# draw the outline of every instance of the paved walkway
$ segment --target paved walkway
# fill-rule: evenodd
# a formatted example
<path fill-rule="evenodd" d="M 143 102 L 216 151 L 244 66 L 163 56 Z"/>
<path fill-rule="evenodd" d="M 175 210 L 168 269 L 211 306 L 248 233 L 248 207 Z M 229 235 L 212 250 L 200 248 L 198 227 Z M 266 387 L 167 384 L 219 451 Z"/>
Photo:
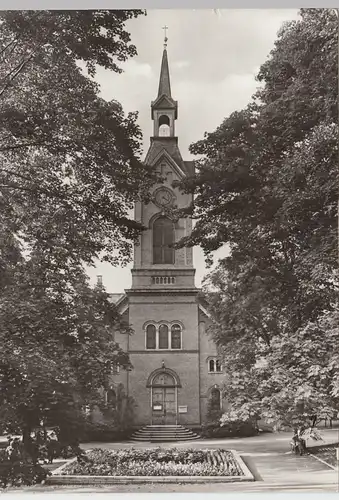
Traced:
<path fill-rule="evenodd" d="M 234 449 L 242 456 L 257 481 L 249 483 L 207 484 L 194 485 L 186 484 L 169 484 L 129 485 L 97 486 L 93 487 L 65 486 L 46 487 L 40 486 L 11 491 L 6 494 L 29 492 L 37 494 L 54 493 L 66 494 L 73 493 L 134 493 L 138 492 L 149 493 L 172 493 L 176 492 L 199 493 L 283 491 L 288 492 L 308 491 L 313 492 L 339 492 L 339 473 L 331 469 L 311 456 L 298 457 L 289 452 L 289 442 L 292 435 L 285 433 L 280 434 L 266 434 L 250 438 L 213 440 L 199 440 L 188 443 L 166 443 L 160 446 L 165 447 L 217 448 Z M 97 448 L 114 449 L 148 447 L 158 446 L 154 443 L 88 443 L 81 446 L 85 449 Z M 322 434 L 325 442 L 332 443 L 339 440 L 339 430 L 324 430 Z"/>
<path fill-rule="evenodd" d="M 338 491 L 339 485 L 339 474 L 311 456 L 298 457 L 289 452 L 290 433 L 280 433 L 276 434 L 265 434 L 248 438 L 212 440 L 199 440 L 188 443 L 167 443 L 160 446 L 165 447 L 173 447 L 216 448 L 235 449 L 243 458 L 255 477 L 256 483 L 217 485 L 206 485 L 206 491 L 247 491 L 278 490 L 298 491 L 302 490 L 323 491 Z M 204 484 L 197 487 L 190 485 L 180 485 L 180 488 L 168 484 L 163 490 L 157 485 L 150 487 L 140 485 L 140 491 L 151 492 L 169 491 L 173 492 L 180 491 L 205 491 Z M 111 449 L 135 447 L 151 447 L 157 445 L 153 443 L 90 443 L 82 445 L 86 449 L 97 447 Z M 339 440 L 339 429 L 334 430 L 322 430 L 323 443 L 332 443 Z M 317 444 L 313 441 L 307 444 L 311 446 Z M 118 491 L 127 491 L 120 488 Z"/>

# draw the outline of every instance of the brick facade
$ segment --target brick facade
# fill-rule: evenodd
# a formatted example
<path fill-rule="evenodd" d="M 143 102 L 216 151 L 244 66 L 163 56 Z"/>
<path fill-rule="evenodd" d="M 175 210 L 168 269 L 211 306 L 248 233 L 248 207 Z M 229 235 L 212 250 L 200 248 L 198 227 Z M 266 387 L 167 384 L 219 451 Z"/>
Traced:
<path fill-rule="evenodd" d="M 134 250 L 134 265 L 132 271 L 132 287 L 119 299 L 119 303 L 134 331 L 134 335 L 128 337 L 120 335 L 116 337 L 122 348 L 129 352 L 133 368 L 130 372 L 121 372 L 113 377 L 112 384 L 122 383 L 128 395 L 133 397 L 136 404 L 136 425 L 140 426 L 156 422 L 169 423 L 178 423 L 190 426 L 199 426 L 206 418 L 208 400 L 212 387 L 221 385 L 222 373 L 209 373 L 209 359 L 217 354 L 216 348 L 207 333 L 210 320 L 198 298 L 199 290 L 195 287 L 192 248 L 183 248 L 175 251 L 174 262 L 165 264 L 154 264 L 153 225 L 156 219 L 167 214 L 166 208 L 156 201 L 158 190 L 165 188 L 172 198 L 172 207 L 186 207 L 192 202 L 192 195 L 183 193 L 172 186 L 173 181 L 179 181 L 186 175 L 192 172 L 191 162 L 184 162 L 181 157 L 175 132 L 175 122 L 177 115 L 177 104 L 168 93 L 170 88 L 167 58 L 167 52 L 165 48 L 163 57 L 158 99 L 152 103 L 152 116 L 155 121 L 155 136 L 151 138 L 151 145 L 145 161 L 152 165 L 166 179 L 161 185 L 154 187 L 155 201 L 149 204 L 135 203 L 135 219 L 142 222 L 146 228 Z M 181 349 L 146 349 L 146 328 L 149 323 L 159 326 L 162 322 L 170 326 L 176 324 L 181 326 Z M 176 241 L 189 234 L 192 228 L 192 220 L 182 219 L 174 222 L 174 232 Z M 152 385 L 152 374 L 161 374 L 163 370 L 169 381 L 173 380 L 172 388 Z M 170 124 L 168 136 L 162 137 L 159 133 L 160 128 L 157 122 L 165 114 Z M 161 94 L 163 82 L 168 82 L 164 88 L 167 93 L 165 97 Z"/>

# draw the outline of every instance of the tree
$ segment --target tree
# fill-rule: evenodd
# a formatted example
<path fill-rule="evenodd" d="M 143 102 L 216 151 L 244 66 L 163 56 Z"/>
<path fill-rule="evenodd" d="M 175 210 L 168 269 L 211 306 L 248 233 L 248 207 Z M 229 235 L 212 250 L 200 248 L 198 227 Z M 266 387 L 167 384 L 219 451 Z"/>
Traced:
<path fill-rule="evenodd" d="M 15 279 L 3 290 L 0 310 L 1 326 L 0 335 L 2 348 L 0 358 L 1 402 L 1 412 L 10 431 L 21 430 L 28 440 L 32 430 L 43 422 L 53 426 L 60 426 L 63 432 L 78 419 L 83 407 L 92 405 L 101 400 L 101 389 L 107 387 L 107 370 L 110 365 L 118 363 L 123 370 L 131 367 L 128 356 L 114 340 L 114 331 L 130 333 L 129 327 L 123 322 L 115 308 L 108 300 L 107 294 L 100 288 L 90 289 L 85 272 L 71 275 L 48 282 L 48 288 L 32 285 L 40 272 L 40 262 L 35 266 L 32 259 L 17 266 Z M 71 409 L 73 416 L 68 415 Z"/>
<path fill-rule="evenodd" d="M 311 412 L 337 405 L 329 380 L 325 391 L 309 380 L 305 366 L 312 363 L 312 355 L 299 337 L 316 327 L 324 314 L 334 314 L 338 302 L 337 257 L 337 156 L 338 152 L 337 99 L 338 80 L 337 51 L 337 18 L 329 9 L 301 9 L 301 19 L 283 26 L 269 58 L 261 67 L 257 78 L 261 85 L 247 108 L 226 118 L 217 130 L 191 146 L 191 152 L 204 157 L 197 162 L 198 174 L 182 182 L 182 189 L 196 193 L 193 204 L 185 213 L 194 217 L 197 221 L 192 234 L 181 241 L 180 245 L 201 245 L 207 256 L 225 243 L 230 246 L 230 256 L 222 260 L 206 282 L 206 293 L 214 319 L 213 336 L 224 355 L 229 374 L 225 391 L 231 398 L 233 411 L 239 415 L 256 418 L 264 409 L 263 400 L 278 423 L 285 419 L 307 420 Z M 291 343 L 289 352 L 297 352 L 303 369 L 297 373 L 287 369 L 288 358 L 281 355 L 288 338 Z M 309 404 L 297 406 L 294 390 L 309 395 Z M 332 352 L 331 340 L 325 335 L 322 346 Z M 280 404 L 273 411 L 273 400 L 277 397 Z M 257 367 L 264 358 L 268 368 Z M 291 390 L 291 402 L 285 395 Z"/>
<path fill-rule="evenodd" d="M 323 419 L 333 418 L 338 412 L 339 405 L 338 356 L 339 333 L 338 326 L 338 307 L 333 313 L 325 313 L 317 322 L 311 323 L 291 334 L 285 334 L 275 337 L 265 355 L 254 364 L 241 367 L 232 363 L 231 354 L 227 355 L 227 391 L 233 406 L 223 417 L 223 423 L 229 422 L 233 418 L 254 421 L 261 417 L 278 429 L 289 427 L 304 429 Z"/>
<path fill-rule="evenodd" d="M 29 247 L 49 251 L 61 246 L 68 249 L 70 258 L 91 264 L 98 255 L 113 263 L 127 262 L 131 255 L 132 243 L 140 235 L 141 225 L 129 218 L 129 211 L 138 197 L 145 195 L 153 177 L 149 168 L 140 162 L 140 130 L 136 123 L 137 113 L 131 113 L 125 118 L 121 105 L 115 101 L 108 103 L 99 97 L 99 87 L 93 79 L 97 65 L 120 73 L 118 63 L 136 54 L 136 48 L 129 43 L 130 37 L 124 28 L 125 21 L 142 13 L 142 11 L 96 11 L 9 11 L 1 13 L 0 60 L 0 151 L 2 163 L 0 178 L 2 211 L 11 219 L 6 221 L 8 228 L 15 223 L 15 230 Z M 62 224 L 64 236 L 59 237 Z"/>
<path fill-rule="evenodd" d="M 98 256 L 115 264 L 124 264 L 130 257 L 132 245 L 142 229 L 140 224 L 130 219 L 128 212 L 137 198 L 146 197 L 154 174 L 140 162 L 140 130 L 136 123 L 136 113 L 125 116 L 119 103 L 104 101 L 99 95 L 99 88 L 93 79 L 97 65 L 120 73 L 119 62 L 137 53 L 124 26 L 126 20 L 141 15 L 142 11 L 9 11 L 1 13 L 0 54 L 0 154 L 1 158 L 0 181 L 1 230 L 0 251 L 0 379 L 2 390 L 0 397 L 1 418 L 6 427 L 23 433 L 25 442 L 29 449 L 32 429 L 42 423 L 59 426 L 65 439 L 74 439 L 73 427 L 84 406 L 100 401 L 100 391 L 107 385 L 107 371 L 112 363 L 127 369 L 131 367 L 128 357 L 114 340 L 114 331 L 130 333 L 104 290 L 90 288 L 84 269 L 84 264 L 91 265 Z"/>

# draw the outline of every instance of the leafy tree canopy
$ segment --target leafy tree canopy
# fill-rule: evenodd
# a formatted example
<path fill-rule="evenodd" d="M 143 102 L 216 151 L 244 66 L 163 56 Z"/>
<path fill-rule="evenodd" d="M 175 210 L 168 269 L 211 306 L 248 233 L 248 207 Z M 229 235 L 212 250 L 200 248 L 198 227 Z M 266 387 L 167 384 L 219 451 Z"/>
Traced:
<path fill-rule="evenodd" d="M 9 11 L 1 13 L 0 54 L 0 152 L 2 166 L 0 172 L 1 210 L 7 217 L 5 224 L 11 234 L 14 230 L 30 248 L 54 253 L 61 252 L 74 261 L 92 263 L 94 258 L 100 256 L 113 263 L 125 263 L 131 256 L 131 240 L 135 240 L 141 229 L 140 224 L 130 219 L 129 212 L 136 198 L 146 194 L 152 178 L 150 170 L 140 162 L 140 145 L 141 133 L 136 121 L 137 113 L 124 114 L 121 106 L 117 101 L 106 102 L 99 95 L 100 88 L 93 79 L 97 65 L 116 72 L 121 72 L 119 63 L 136 54 L 136 48 L 130 42 L 130 35 L 125 29 L 125 21 L 144 13 L 140 11 L 96 11 Z"/>
<path fill-rule="evenodd" d="M 2 389 L 0 397 L 1 421 L 23 431 L 28 439 L 30 430 L 43 420 L 70 428 L 70 421 L 77 418 L 82 407 L 98 400 L 101 387 L 107 387 L 109 369 L 115 362 L 127 370 L 130 366 L 129 358 L 114 340 L 114 331 L 130 333 L 104 291 L 90 288 L 83 266 L 101 257 L 115 264 L 124 264 L 130 257 L 132 245 L 142 229 L 140 224 L 130 219 L 129 212 L 135 199 L 146 197 L 154 176 L 140 161 L 140 130 L 136 123 L 137 113 L 126 115 L 117 101 L 106 102 L 99 95 L 100 89 L 93 79 L 97 66 L 116 72 L 121 72 L 120 63 L 137 53 L 124 26 L 126 21 L 144 13 L 140 11 L 121 10 L 117 11 L 93 10 L 89 11 L 1 11 L 0 54 L 0 208 L 2 216 L 0 223 L 0 381 Z"/>
<path fill-rule="evenodd" d="M 257 78 L 261 85 L 247 108 L 233 113 L 213 132 L 191 146 L 191 153 L 202 155 L 196 175 L 184 181 L 182 188 L 195 193 L 194 203 L 185 213 L 197 219 L 192 234 L 181 241 L 181 245 L 201 245 L 207 255 L 225 244 L 230 245 L 230 256 L 221 260 L 206 282 L 206 293 L 214 318 L 212 333 L 224 355 L 229 374 L 226 391 L 233 402 L 233 408 L 243 414 L 265 409 L 277 420 L 293 413 L 299 417 L 336 404 L 331 371 L 333 340 L 338 349 L 338 338 L 325 335 L 326 328 L 318 323 L 325 314 L 334 314 L 338 299 L 337 262 L 338 99 L 338 66 L 337 62 L 338 22 L 334 12 L 328 9 L 302 9 L 300 20 L 287 23 L 282 27 L 268 59 L 260 68 Z M 330 376 L 318 383 L 310 373 L 319 342 L 330 355 L 323 360 Z M 308 401 L 307 405 L 299 405 L 296 394 Z M 266 359 L 266 368 L 257 368 L 257 362 Z M 236 383 L 232 372 L 239 375 Z M 291 369 L 292 354 L 295 370 Z"/>

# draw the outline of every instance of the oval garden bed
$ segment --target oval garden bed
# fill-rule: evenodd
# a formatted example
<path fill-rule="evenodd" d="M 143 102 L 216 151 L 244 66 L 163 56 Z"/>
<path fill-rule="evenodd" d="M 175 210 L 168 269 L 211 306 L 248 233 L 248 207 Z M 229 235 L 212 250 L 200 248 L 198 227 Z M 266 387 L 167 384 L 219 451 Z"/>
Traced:
<path fill-rule="evenodd" d="M 47 479 L 48 483 L 77 484 L 136 482 L 184 482 L 233 481 L 254 480 L 252 475 L 240 457 L 233 451 L 227 451 L 222 449 L 210 450 L 182 449 L 173 448 L 169 449 L 156 448 L 144 449 L 133 449 L 113 450 L 94 449 L 87 452 L 85 460 L 80 462 L 74 460 L 53 472 L 52 476 Z"/>

